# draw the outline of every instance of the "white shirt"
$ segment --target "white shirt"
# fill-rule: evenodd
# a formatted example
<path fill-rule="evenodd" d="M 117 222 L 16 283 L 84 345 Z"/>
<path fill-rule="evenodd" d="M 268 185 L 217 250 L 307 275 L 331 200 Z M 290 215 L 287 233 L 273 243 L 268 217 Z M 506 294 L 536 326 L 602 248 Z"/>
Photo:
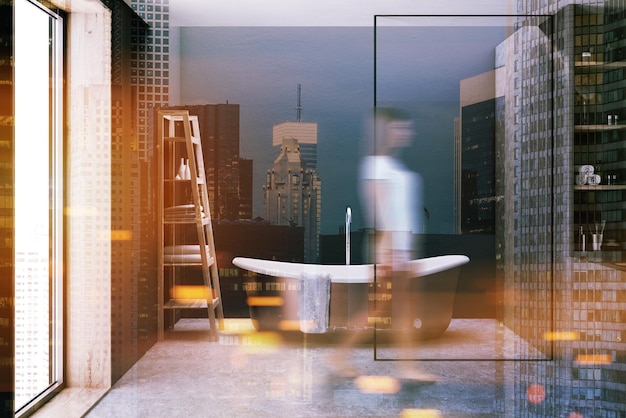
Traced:
<path fill-rule="evenodd" d="M 402 232 L 394 235 L 392 246 L 394 250 L 413 250 L 411 233 L 422 232 L 422 181 L 420 175 L 407 169 L 400 161 L 389 156 L 368 156 L 363 159 L 360 169 L 360 176 L 362 187 L 363 202 L 368 219 L 377 231 Z M 375 195 L 371 196 L 371 189 L 367 186 L 370 179 L 377 182 Z"/>

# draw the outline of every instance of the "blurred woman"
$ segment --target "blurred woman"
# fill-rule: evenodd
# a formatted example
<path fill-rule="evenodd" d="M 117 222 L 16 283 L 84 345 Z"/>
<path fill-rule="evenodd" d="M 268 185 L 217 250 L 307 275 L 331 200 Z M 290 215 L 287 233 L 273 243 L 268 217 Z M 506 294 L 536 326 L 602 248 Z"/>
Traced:
<path fill-rule="evenodd" d="M 375 282 L 371 289 L 369 319 L 377 329 L 390 328 L 402 352 L 400 360 L 409 360 L 414 357 L 410 351 L 413 336 L 411 332 L 414 325 L 408 307 L 411 302 L 410 281 L 408 262 L 420 256 L 420 244 L 415 240 L 423 230 L 422 180 L 420 175 L 406 168 L 400 157 L 403 151 L 412 145 L 415 134 L 413 121 L 408 114 L 398 109 L 380 107 L 375 109 L 369 122 L 365 137 L 367 155 L 362 160 L 359 173 L 360 179 L 360 196 L 367 224 L 375 230 L 372 257 L 375 264 Z M 358 332 L 352 332 L 344 342 L 334 361 L 340 374 L 347 377 L 360 374 L 346 360 L 347 348 L 352 346 L 363 336 Z M 434 377 L 418 371 L 414 361 L 398 363 L 397 377 L 423 381 L 434 381 Z"/>

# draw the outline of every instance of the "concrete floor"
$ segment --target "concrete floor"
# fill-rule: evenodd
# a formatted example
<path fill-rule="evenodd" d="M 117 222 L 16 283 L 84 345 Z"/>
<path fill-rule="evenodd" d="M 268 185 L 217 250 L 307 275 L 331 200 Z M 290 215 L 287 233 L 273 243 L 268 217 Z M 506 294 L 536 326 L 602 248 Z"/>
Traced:
<path fill-rule="evenodd" d="M 513 395 L 502 380 L 511 362 L 500 360 L 531 359 L 540 357 L 509 331 L 492 320 L 454 320 L 447 331 L 438 339 L 421 342 L 412 352 L 419 368 L 438 377 L 438 383 L 415 383 L 395 378 L 407 362 L 375 360 L 373 346 L 369 343 L 351 349 L 350 356 L 362 375 L 355 379 L 339 378 L 328 359 L 337 349 L 340 333 L 317 334 L 253 332 L 249 320 L 228 320 L 218 342 L 209 342 L 204 320 L 187 320 L 177 325 L 177 331 L 168 334 L 167 339 L 155 345 L 87 414 L 87 418 L 126 417 L 410 417 L 416 416 L 467 417 L 507 416 L 502 410 Z M 383 347 L 377 347 L 376 358 L 394 358 L 396 351 Z"/>

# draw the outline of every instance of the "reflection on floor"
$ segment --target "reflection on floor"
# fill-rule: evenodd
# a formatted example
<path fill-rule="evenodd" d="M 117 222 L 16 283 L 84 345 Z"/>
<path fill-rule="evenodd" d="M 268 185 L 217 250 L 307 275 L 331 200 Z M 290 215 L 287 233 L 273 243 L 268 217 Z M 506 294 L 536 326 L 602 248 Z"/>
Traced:
<path fill-rule="evenodd" d="M 207 321 L 189 320 L 177 324 L 177 331 L 169 334 L 167 340 L 154 346 L 109 392 L 86 416 L 90 418 L 121 417 L 300 417 L 373 416 L 377 417 L 410 416 L 493 416 L 513 395 L 502 378 L 515 359 L 539 359 L 539 355 L 494 320 L 453 320 L 449 330 L 439 339 L 421 342 L 415 349 L 418 368 L 439 377 L 438 383 L 409 383 L 397 380 L 393 375 L 404 362 L 374 360 L 374 351 L 369 343 L 351 350 L 352 360 L 365 377 L 354 379 L 338 378 L 328 360 L 335 351 L 341 335 L 336 332 L 323 335 L 307 335 L 299 333 L 258 333 L 253 331 L 249 320 L 226 320 L 226 328 L 217 343 L 208 341 L 208 331 L 201 329 Z M 381 346 L 377 351 L 377 358 L 394 353 Z"/>
<path fill-rule="evenodd" d="M 532 360 L 546 359 L 545 355 L 535 349 L 515 334 L 508 328 L 493 319 L 453 319 L 449 327 L 439 338 L 422 341 L 415 348 L 415 360 Z M 383 347 L 377 351 L 377 359 L 394 359 L 392 350 Z"/>

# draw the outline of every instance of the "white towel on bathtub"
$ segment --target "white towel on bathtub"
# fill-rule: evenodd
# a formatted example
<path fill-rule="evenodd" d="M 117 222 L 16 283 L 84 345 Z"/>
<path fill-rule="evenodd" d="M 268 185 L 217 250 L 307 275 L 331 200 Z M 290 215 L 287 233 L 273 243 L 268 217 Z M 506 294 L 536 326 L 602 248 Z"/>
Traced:
<path fill-rule="evenodd" d="M 302 273 L 299 281 L 298 300 L 298 307 L 300 330 L 305 333 L 324 333 L 328 330 L 330 298 L 331 275 L 327 274 L 322 274 Z"/>

